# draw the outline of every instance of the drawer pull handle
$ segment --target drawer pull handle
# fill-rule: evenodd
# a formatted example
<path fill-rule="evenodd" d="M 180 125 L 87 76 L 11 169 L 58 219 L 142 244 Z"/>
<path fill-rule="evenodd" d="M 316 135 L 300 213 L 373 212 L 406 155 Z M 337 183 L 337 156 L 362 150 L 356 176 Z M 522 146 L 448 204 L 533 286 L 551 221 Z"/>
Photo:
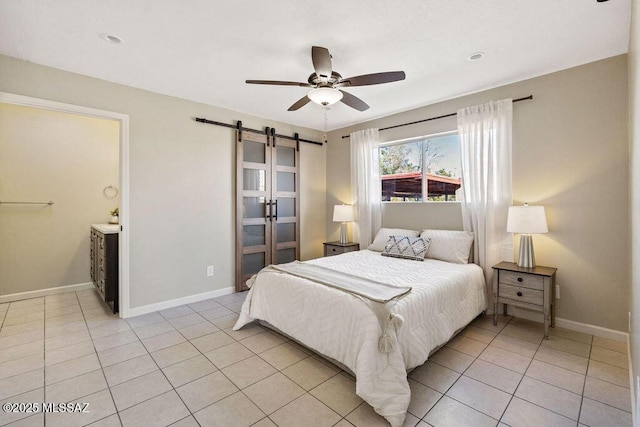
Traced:
<path fill-rule="evenodd" d="M 332 248 L 332 251 L 334 252 L 337 250 L 334 248 Z"/>
<path fill-rule="evenodd" d="M 523 280 L 523 278 L 522 277 L 518 277 L 517 280 L 518 282 L 522 282 Z"/>
<path fill-rule="evenodd" d="M 522 297 L 523 295 L 521 291 L 518 291 L 517 294 L 518 297 Z"/>

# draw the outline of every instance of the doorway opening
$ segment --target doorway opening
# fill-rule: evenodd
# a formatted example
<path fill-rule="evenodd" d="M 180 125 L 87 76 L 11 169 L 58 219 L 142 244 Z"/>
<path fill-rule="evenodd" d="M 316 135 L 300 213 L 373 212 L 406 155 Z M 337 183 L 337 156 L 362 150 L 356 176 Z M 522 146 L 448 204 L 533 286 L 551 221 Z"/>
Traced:
<path fill-rule="evenodd" d="M 28 107 L 40 110 L 44 113 L 51 112 L 66 113 L 77 117 L 79 124 L 84 119 L 90 118 L 105 119 L 93 122 L 105 124 L 106 133 L 111 132 L 115 134 L 118 140 L 118 170 L 117 177 L 113 176 L 117 183 L 104 185 L 104 198 L 109 200 L 105 206 L 116 204 L 105 212 L 104 223 L 109 222 L 111 210 L 118 208 L 119 235 L 118 244 L 118 273 L 119 279 L 118 296 L 119 313 L 120 317 L 128 317 L 129 308 L 129 197 L 129 115 L 119 113 L 13 94 L 0 92 L 0 104 L 11 106 Z M 47 204 L 39 205 L 22 205 L 20 214 L 28 216 L 34 213 L 44 214 L 51 218 L 53 210 L 47 211 L 43 209 L 55 207 L 55 200 L 46 200 Z M 54 287 L 25 292 L 22 294 L 34 298 L 63 290 Z M 86 254 L 80 253 L 75 257 L 85 262 L 84 255 L 88 266 L 89 254 L 88 250 Z M 31 207 L 42 210 L 25 212 L 24 207 Z M 47 158 L 42 158 L 40 164 L 47 165 Z M 90 224 L 87 224 L 86 231 L 88 236 Z M 117 189 L 117 196 L 113 197 L 114 189 Z M 94 161 L 100 165 L 101 158 Z M 38 264 L 31 267 L 38 270 Z M 37 120 L 32 126 L 38 126 Z M 55 246 L 49 249 L 55 252 Z M 6 206 L 19 206 L 9 204 Z M 40 218 L 46 218 L 40 214 Z M 23 299 L 24 296 L 15 299 Z M 27 202 L 32 200 L 23 200 Z"/>

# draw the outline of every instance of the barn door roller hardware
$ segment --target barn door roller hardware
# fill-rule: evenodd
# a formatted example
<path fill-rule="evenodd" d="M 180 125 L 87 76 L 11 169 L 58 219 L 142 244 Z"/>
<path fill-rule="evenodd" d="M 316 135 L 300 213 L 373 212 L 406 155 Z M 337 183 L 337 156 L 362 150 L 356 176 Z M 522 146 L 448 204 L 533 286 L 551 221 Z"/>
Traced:
<path fill-rule="evenodd" d="M 195 118 L 195 121 L 208 124 L 230 128 L 237 129 L 240 135 L 242 131 L 260 134 L 265 134 L 266 131 L 243 127 L 241 121 L 237 121 L 237 125 L 233 125 L 216 121 L 210 120 L 203 118 Z M 298 142 L 304 142 L 317 145 L 324 145 L 322 142 L 314 141 L 293 136 L 284 135 L 272 133 L 272 136 L 285 139 L 292 140 Z"/>

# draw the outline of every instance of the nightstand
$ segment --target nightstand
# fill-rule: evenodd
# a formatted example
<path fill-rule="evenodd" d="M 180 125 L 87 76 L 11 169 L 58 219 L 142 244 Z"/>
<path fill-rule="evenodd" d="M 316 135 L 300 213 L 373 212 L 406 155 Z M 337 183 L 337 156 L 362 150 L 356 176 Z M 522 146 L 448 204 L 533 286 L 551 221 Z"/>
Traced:
<path fill-rule="evenodd" d="M 324 247 L 324 256 L 331 256 L 359 250 L 359 243 L 350 242 L 343 244 L 338 241 L 334 241 L 332 242 L 327 242 L 323 243 Z"/>
<path fill-rule="evenodd" d="M 498 304 L 503 303 L 504 312 L 506 316 L 508 304 L 542 312 L 544 316 L 544 338 L 548 339 L 549 326 L 555 327 L 555 311 L 554 302 L 556 268 L 540 266 L 532 268 L 523 268 L 512 262 L 502 262 L 492 267 L 494 269 L 493 282 L 494 306 L 494 325 L 497 325 Z"/>

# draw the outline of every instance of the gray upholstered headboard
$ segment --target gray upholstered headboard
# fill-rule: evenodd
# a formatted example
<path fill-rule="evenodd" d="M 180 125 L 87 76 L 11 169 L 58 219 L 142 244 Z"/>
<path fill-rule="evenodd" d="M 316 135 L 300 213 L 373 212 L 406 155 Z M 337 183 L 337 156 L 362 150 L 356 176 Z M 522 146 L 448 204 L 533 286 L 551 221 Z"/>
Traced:
<path fill-rule="evenodd" d="M 382 227 L 391 228 L 404 228 L 417 230 L 428 229 L 455 230 L 462 230 L 462 216 L 460 203 L 454 202 L 434 202 L 422 203 L 418 202 L 394 203 L 387 202 L 382 204 Z"/>

